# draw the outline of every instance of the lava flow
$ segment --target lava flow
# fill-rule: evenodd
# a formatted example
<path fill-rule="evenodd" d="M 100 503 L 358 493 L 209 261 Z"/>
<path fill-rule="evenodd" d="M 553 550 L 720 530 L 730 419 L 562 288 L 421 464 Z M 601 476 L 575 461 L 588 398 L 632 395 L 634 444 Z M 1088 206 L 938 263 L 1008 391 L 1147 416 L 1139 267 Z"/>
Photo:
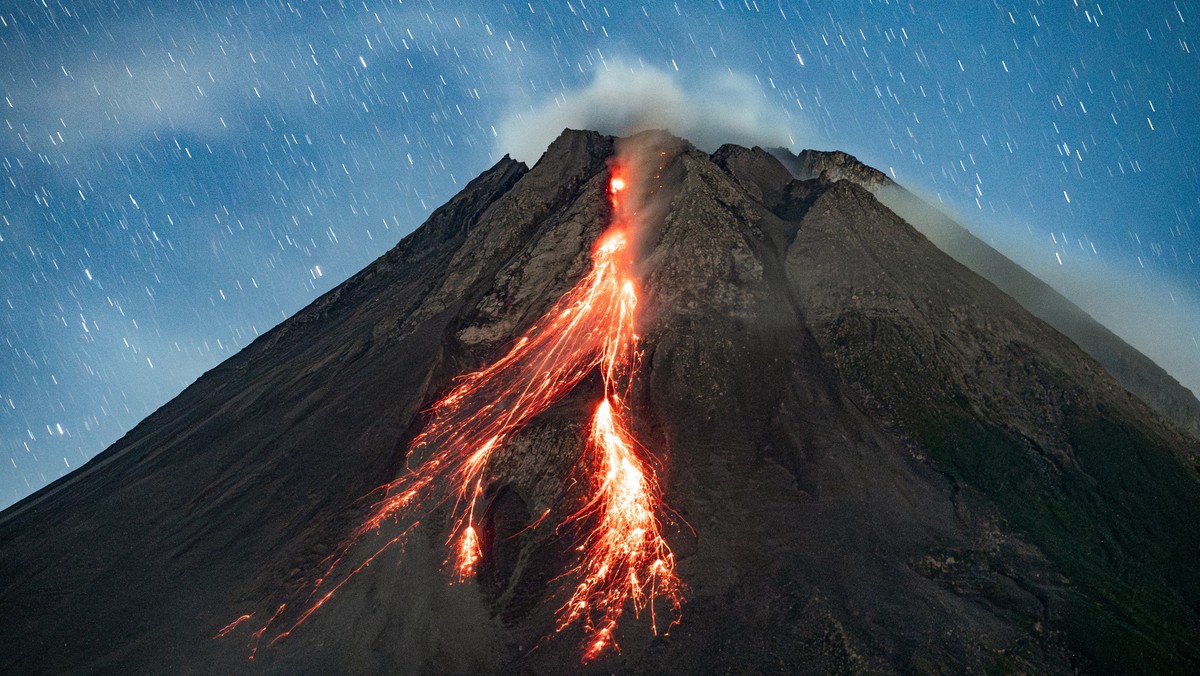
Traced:
<path fill-rule="evenodd" d="M 586 662 L 614 644 L 614 631 L 628 601 L 637 614 L 650 606 L 653 629 L 657 632 L 653 602 L 661 596 L 677 616 L 682 601 L 681 584 L 675 573 L 673 555 L 662 536 L 658 516 L 661 500 L 655 473 L 645 459 L 645 450 L 633 437 L 628 397 L 639 362 L 638 337 L 635 332 L 636 284 L 630 273 L 631 261 L 628 231 L 634 220 L 622 197 L 627 182 L 619 166 L 609 182 L 614 221 L 593 248 L 591 271 L 563 296 L 500 359 L 478 371 L 462 376 L 451 390 L 433 405 L 429 424 L 412 443 L 411 450 L 433 449 L 423 463 L 379 490 L 384 494 L 369 517 L 327 562 L 326 572 L 314 585 L 306 610 L 275 641 L 287 636 L 382 551 L 399 541 L 416 525 L 416 521 L 325 591 L 323 587 L 340 569 L 341 560 L 360 539 L 394 518 L 416 519 L 446 501 L 453 500 L 447 564 L 460 582 L 473 576 L 482 555 L 477 527 L 488 467 L 500 449 L 531 420 L 567 394 L 591 371 L 598 370 L 603 382 L 603 398 L 596 406 L 579 466 L 583 484 L 590 492 L 583 506 L 566 520 L 585 529 L 580 558 L 560 579 L 576 579 L 576 588 L 558 612 L 558 632 L 580 621 L 588 637 L 583 656 Z"/>

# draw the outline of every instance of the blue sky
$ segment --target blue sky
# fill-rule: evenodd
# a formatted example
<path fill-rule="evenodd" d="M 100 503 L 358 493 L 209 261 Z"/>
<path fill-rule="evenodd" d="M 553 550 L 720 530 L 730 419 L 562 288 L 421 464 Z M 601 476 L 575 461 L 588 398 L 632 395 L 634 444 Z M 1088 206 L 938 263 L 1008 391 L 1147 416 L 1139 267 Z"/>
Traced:
<path fill-rule="evenodd" d="M 1200 388 L 1200 185 L 1196 110 L 1200 110 L 1200 16 L 1173 2 L 676 2 L 318 2 L 186 3 L 126 1 L 10 3 L 0 9 L 0 428 L 0 507 L 9 504 L 85 462 L 200 375 L 381 254 L 505 151 L 532 162 L 527 120 L 547 120 L 612 83 L 658 83 L 694 134 L 740 130 L 792 146 L 848 150 L 957 215 L 983 238 L 1060 288 L 1195 389 Z"/>

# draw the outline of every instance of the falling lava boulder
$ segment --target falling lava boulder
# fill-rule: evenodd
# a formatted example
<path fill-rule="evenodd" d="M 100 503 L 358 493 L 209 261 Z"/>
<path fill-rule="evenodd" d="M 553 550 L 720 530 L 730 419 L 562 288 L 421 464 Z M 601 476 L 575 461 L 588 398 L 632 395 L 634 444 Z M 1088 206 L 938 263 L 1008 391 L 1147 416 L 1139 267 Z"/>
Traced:
<path fill-rule="evenodd" d="M 1126 391 L 1096 360 L 990 283 L 945 255 L 854 180 L 797 179 L 766 150 L 726 146 L 710 155 L 661 133 L 626 140 L 567 130 L 532 169 L 506 158 L 480 176 L 388 254 L 204 376 L 86 466 L 0 514 L 0 671 L 21 672 L 324 673 L 558 673 L 578 671 L 652 673 L 942 672 L 997 671 L 1195 672 L 1200 669 L 1200 441 Z M 285 638 L 251 635 L 279 610 L 277 630 L 293 623 L 326 559 L 370 511 L 370 491 L 405 471 L 409 444 L 425 422 L 424 411 L 455 378 L 495 359 L 587 270 L 590 248 L 609 220 L 608 162 L 624 143 L 636 143 L 650 168 L 638 264 L 643 362 L 632 400 L 639 436 L 656 459 L 669 514 L 663 516 L 687 597 L 679 623 L 655 636 L 648 613 L 622 617 L 615 650 L 582 667 L 577 629 L 554 633 L 554 616 L 577 535 L 568 528 L 526 528 L 548 510 L 557 520 L 579 495 L 560 486 L 578 458 L 585 417 L 598 398 L 598 383 L 588 379 L 512 441 L 488 475 L 482 559 L 475 582 L 447 584 L 444 511 L 435 510 L 401 546 L 385 552 Z M 253 616 L 220 639 L 213 636 L 242 614 Z"/>

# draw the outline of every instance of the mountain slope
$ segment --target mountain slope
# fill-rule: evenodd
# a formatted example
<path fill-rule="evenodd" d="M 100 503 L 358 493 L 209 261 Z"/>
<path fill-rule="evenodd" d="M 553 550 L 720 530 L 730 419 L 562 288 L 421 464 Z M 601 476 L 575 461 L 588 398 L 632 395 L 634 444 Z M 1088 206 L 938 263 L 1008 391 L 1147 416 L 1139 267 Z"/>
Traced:
<path fill-rule="evenodd" d="M 1126 388 L 1196 438 L 1200 439 L 1200 400 L 1158 365 L 1095 320 L 1044 282 L 998 252 L 932 206 L 898 185 L 881 172 L 864 165 L 851 155 L 838 151 L 804 150 L 797 156 L 784 149 L 770 151 L 800 179 L 814 179 L 824 173 L 830 180 L 845 179 L 867 189 L 883 204 L 913 226 L 946 253 L 992 283 L 1019 302 L 1024 308 L 1068 337 L 1098 361 Z"/>
<path fill-rule="evenodd" d="M 358 673 L 366 671 L 545 673 L 578 669 L 580 632 L 553 633 L 553 613 L 563 591 L 554 578 L 571 556 L 572 531 L 526 527 L 547 509 L 555 519 L 577 508 L 578 493 L 555 488 L 577 459 L 583 421 L 600 385 L 590 378 L 513 440 L 489 475 L 483 558 L 477 583 L 448 586 L 442 574 L 444 515 L 437 511 L 403 548 L 383 555 L 293 634 L 246 659 L 252 631 L 282 603 L 281 627 L 294 619 L 322 562 L 369 510 L 361 497 L 404 470 L 407 444 L 424 423 L 422 412 L 454 377 L 496 358 L 587 269 L 589 247 L 608 222 L 607 162 L 619 148 L 641 147 L 648 201 L 639 262 L 644 363 L 632 400 L 641 437 L 660 461 L 665 500 L 677 513 L 667 534 L 688 590 L 681 622 L 665 637 L 652 636 L 647 616 L 622 618 L 619 652 L 594 663 L 595 672 L 1035 671 L 1189 669 L 1200 664 L 1196 646 L 1197 444 L 1127 393 L 1090 357 L 991 285 L 945 256 L 864 190 L 846 181 L 797 181 L 766 152 L 727 146 L 710 156 L 674 138 L 649 134 L 630 142 L 568 130 L 531 170 L 506 158 L 482 175 L 387 255 L 205 376 L 91 463 L 0 515 L 0 669 L 15 671 Z M 252 611 L 256 619 L 215 640 L 218 629 Z"/>

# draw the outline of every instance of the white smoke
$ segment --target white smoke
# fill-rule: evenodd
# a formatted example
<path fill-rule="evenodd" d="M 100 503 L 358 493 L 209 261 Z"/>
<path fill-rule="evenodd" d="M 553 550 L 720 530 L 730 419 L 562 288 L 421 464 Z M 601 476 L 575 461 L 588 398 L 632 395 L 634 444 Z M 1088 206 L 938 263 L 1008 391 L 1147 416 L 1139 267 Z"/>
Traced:
<path fill-rule="evenodd" d="M 665 129 L 709 152 L 728 142 L 746 146 L 793 146 L 796 121 L 787 119 L 780 109 L 771 107 L 763 91 L 753 78 L 731 72 L 713 78 L 686 92 L 675 77 L 651 67 L 629 67 L 610 61 L 606 68 L 598 69 L 592 82 L 584 88 L 563 93 L 528 110 L 510 115 L 499 127 L 498 150 L 526 163 L 535 162 L 564 128 L 587 129 L 613 135 L 624 136 L 651 129 Z"/>

